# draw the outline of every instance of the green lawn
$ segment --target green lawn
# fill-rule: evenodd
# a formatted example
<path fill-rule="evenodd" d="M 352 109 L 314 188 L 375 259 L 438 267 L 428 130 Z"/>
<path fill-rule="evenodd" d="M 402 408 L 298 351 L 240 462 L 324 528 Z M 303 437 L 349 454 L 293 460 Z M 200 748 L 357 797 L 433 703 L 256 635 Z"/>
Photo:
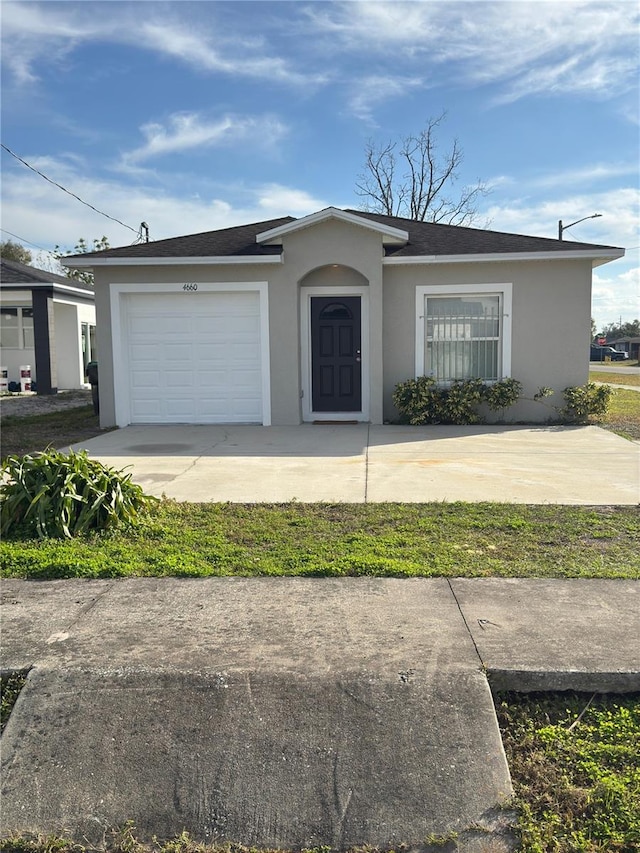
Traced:
<path fill-rule="evenodd" d="M 587 507 L 444 503 L 418 504 L 286 504 L 282 505 L 192 504 L 164 501 L 154 506 L 139 528 L 106 535 L 60 541 L 6 540 L 0 546 L 0 566 L 3 576 L 34 578 L 157 576 L 349 576 L 426 577 L 447 576 L 640 578 L 640 512 L 633 506 Z"/>
<path fill-rule="evenodd" d="M 547 694 L 510 694 L 497 698 L 496 707 L 515 792 L 515 802 L 519 812 L 519 832 L 522 842 L 522 853 L 637 853 L 640 847 L 640 695 L 616 696 L 594 696 L 567 693 L 563 696 Z"/>
<path fill-rule="evenodd" d="M 611 397 L 606 415 L 599 417 L 591 417 L 590 422 L 617 433 L 629 439 L 640 441 L 640 391 L 628 390 L 616 388 Z M 633 377 L 639 380 L 640 377 Z"/>
<path fill-rule="evenodd" d="M 75 408 L 63 409 L 49 413 L 23 416 L 11 415 L 2 417 L 1 454 L 3 459 L 9 456 L 20 456 L 44 450 L 49 446 L 59 449 L 77 442 L 81 442 L 100 434 L 99 419 L 94 413 L 92 406 L 83 405 Z"/>
<path fill-rule="evenodd" d="M 612 373 L 590 369 L 589 374 L 589 382 L 600 382 L 614 385 L 619 384 L 640 387 L 640 375 L 636 374 L 630 374 L 626 375 L 621 373 Z"/>

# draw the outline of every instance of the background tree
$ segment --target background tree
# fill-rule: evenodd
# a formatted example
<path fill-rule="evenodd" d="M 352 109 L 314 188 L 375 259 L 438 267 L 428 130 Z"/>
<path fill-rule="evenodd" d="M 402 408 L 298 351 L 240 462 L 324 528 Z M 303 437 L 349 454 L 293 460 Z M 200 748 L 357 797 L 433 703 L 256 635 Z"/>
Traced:
<path fill-rule="evenodd" d="M 365 152 L 365 166 L 356 183 L 356 192 L 363 200 L 362 209 L 392 216 L 401 216 L 415 220 L 457 225 L 472 225 L 478 218 L 477 202 L 491 190 L 480 179 L 474 186 L 464 186 L 455 194 L 453 185 L 458 181 L 458 170 L 463 160 L 463 153 L 456 138 L 446 152 L 440 152 L 437 137 L 440 126 L 447 116 L 443 111 L 438 117 L 428 119 L 426 127 L 416 135 L 411 134 L 396 142 L 388 142 L 385 146 L 369 140 Z"/>
<path fill-rule="evenodd" d="M 61 251 L 57 244 L 54 250 L 54 256 L 59 259 L 73 255 L 105 250 L 111 248 L 107 237 L 103 235 L 99 240 L 94 238 L 92 247 L 81 237 L 78 241 L 73 250 L 69 250 Z M 83 283 L 89 286 L 93 286 L 94 282 L 94 277 L 92 273 L 88 271 L 64 267 L 64 274 L 69 278 Z"/>
<path fill-rule="evenodd" d="M 640 319 L 636 319 L 630 322 L 615 324 L 617 323 L 611 323 L 605 326 L 602 331 L 602 335 L 606 337 L 608 341 L 624 337 L 640 337 Z"/>
<path fill-rule="evenodd" d="M 10 260 L 23 264 L 28 265 L 32 264 L 32 252 L 20 244 L 19 244 L 11 240 L 1 241 L 0 248 L 0 255 L 3 259 Z"/>

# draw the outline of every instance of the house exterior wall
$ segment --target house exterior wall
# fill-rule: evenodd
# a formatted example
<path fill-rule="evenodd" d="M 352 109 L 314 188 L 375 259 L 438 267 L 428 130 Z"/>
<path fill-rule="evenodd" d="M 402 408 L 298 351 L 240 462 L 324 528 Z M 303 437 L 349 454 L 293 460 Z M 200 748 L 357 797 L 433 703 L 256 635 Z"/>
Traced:
<path fill-rule="evenodd" d="M 382 393 L 383 365 L 382 330 L 382 265 L 383 247 L 381 234 L 355 225 L 329 220 L 292 233 L 283 238 L 284 263 L 283 268 L 284 296 L 288 301 L 293 292 L 296 296 L 296 317 L 291 319 L 293 329 L 299 328 L 301 286 L 344 287 L 347 292 L 355 283 L 368 285 L 368 324 L 369 354 L 368 363 L 363 368 L 363 381 L 368 381 L 369 408 L 368 419 L 374 423 L 382 423 L 383 398 Z M 294 371 L 294 360 L 297 373 L 298 402 L 294 419 L 285 423 L 299 423 L 301 414 L 299 399 L 301 386 L 300 367 L 300 333 L 298 329 L 297 359 L 293 360 L 289 346 L 281 352 L 282 360 L 276 365 L 272 364 L 272 375 L 274 383 L 274 401 L 290 394 L 290 384 Z M 282 301 L 275 293 L 270 308 L 272 317 Z M 272 324 L 272 334 L 291 334 L 283 327 L 277 331 Z M 288 418 L 294 413 L 287 407 Z"/>
<path fill-rule="evenodd" d="M 435 264 L 386 266 L 384 274 L 384 414 L 385 420 L 394 420 L 398 416 L 392 401 L 392 394 L 396 383 L 415 377 L 415 325 L 409 329 L 408 318 L 415 318 L 415 288 L 421 285 L 449 285 L 454 293 L 456 285 L 512 284 L 512 325 L 511 376 L 522 383 L 524 396 L 531 397 L 542 385 L 555 388 L 554 403 L 562 405 L 562 391 L 566 386 L 583 384 L 588 381 L 588 344 L 590 332 L 591 261 L 542 260 L 516 262 Z M 555 414 L 547 404 L 522 401 L 504 415 L 510 420 L 546 421 Z"/>
<path fill-rule="evenodd" d="M 301 388 L 300 288 L 309 285 L 351 287 L 354 280 L 353 269 L 359 282 L 367 281 L 369 290 L 370 348 L 369 381 L 370 403 L 369 420 L 382 423 L 382 240 L 380 235 L 363 228 L 344 223 L 324 222 L 283 237 L 283 264 L 251 264 L 127 266 L 96 268 L 94 276 L 97 318 L 97 338 L 101 424 L 104 428 L 116 425 L 112 330 L 114 319 L 111 315 L 111 285 L 136 283 L 142 287 L 148 285 L 151 293 L 153 285 L 179 282 L 212 283 L 268 281 L 271 395 L 272 425 L 296 425 L 302 421 Z"/>
<path fill-rule="evenodd" d="M 115 394 L 127 392 L 124 378 L 119 378 L 119 389 L 114 391 L 112 325 L 118 318 L 112 318 L 111 285 L 135 284 L 142 293 L 148 285 L 151 299 L 153 286 L 186 282 L 223 284 L 268 282 L 268 310 L 271 422 L 275 425 L 298 425 L 303 418 L 304 354 L 305 292 L 356 290 L 366 296 L 367 312 L 368 357 L 362 380 L 367 382 L 369 404 L 368 419 L 375 424 L 398 418 L 391 400 L 395 384 L 416 375 L 416 288 L 432 286 L 451 288 L 452 294 L 459 285 L 508 285 L 512 295 L 511 328 L 511 376 L 520 381 L 528 398 L 542 385 L 556 389 L 555 404 L 562 405 L 561 392 L 566 386 L 584 384 L 588 379 L 587 344 L 590 332 L 591 260 L 544 260 L 499 262 L 383 264 L 382 234 L 350 223 L 329 220 L 282 235 L 283 263 L 217 264 L 98 267 L 95 271 L 98 352 L 102 427 L 116 424 Z M 553 409 L 544 404 L 523 401 L 505 413 L 508 420 L 546 421 L 554 415 Z"/>
<path fill-rule="evenodd" d="M 55 360 L 54 373 L 57 373 L 57 387 L 61 389 L 75 389 L 83 387 L 84 382 L 81 345 L 81 322 L 95 324 L 96 310 L 93 302 L 86 302 L 60 299 L 54 296 L 52 300 L 53 306 L 53 330 L 54 340 L 49 353 Z M 19 348 L 3 348 L 0 359 L 2 366 L 8 368 L 9 381 L 19 381 L 19 369 L 21 365 L 27 364 L 31 366 L 31 376 L 34 381 L 38 382 L 35 347 Z M 9 307 L 33 307 L 32 291 L 28 289 L 16 290 L 3 289 L 0 304 Z"/>
<path fill-rule="evenodd" d="M 54 299 L 54 310 L 58 387 L 65 390 L 82 388 L 85 384 L 82 348 L 81 323 L 95 324 L 95 308 L 94 304 L 72 303 Z"/>

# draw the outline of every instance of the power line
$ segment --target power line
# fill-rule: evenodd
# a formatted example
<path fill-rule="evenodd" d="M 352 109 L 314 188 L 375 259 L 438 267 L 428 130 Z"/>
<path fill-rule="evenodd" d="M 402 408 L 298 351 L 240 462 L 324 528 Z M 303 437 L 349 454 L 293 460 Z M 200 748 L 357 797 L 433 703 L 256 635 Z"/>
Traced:
<path fill-rule="evenodd" d="M 43 173 L 31 165 L 1 142 L 0 146 L 12 156 L 27 167 L 50 183 L 99 214 L 117 223 L 130 230 L 138 236 L 140 232 L 120 220 L 105 213 L 82 199 L 74 193 L 70 191 L 60 184 L 52 180 Z"/>
<path fill-rule="evenodd" d="M 6 229 L 0 227 L 0 231 L 14 237 L 19 240 L 23 243 L 26 243 L 44 252 L 49 254 L 53 254 L 53 252 L 42 247 L 18 235 L 13 233 Z"/>

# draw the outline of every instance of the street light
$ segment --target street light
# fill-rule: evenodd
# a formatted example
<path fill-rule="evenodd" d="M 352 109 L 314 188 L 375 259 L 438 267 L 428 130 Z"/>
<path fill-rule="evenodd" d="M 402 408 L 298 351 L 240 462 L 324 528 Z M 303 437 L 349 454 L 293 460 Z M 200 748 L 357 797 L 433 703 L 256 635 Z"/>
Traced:
<path fill-rule="evenodd" d="M 574 225 L 587 220 L 597 218 L 602 216 L 602 214 L 597 213 L 583 218 L 573 222 L 568 225 L 564 226 L 562 220 L 559 220 L 558 225 L 558 239 L 563 241 L 563 232 Z"/>

